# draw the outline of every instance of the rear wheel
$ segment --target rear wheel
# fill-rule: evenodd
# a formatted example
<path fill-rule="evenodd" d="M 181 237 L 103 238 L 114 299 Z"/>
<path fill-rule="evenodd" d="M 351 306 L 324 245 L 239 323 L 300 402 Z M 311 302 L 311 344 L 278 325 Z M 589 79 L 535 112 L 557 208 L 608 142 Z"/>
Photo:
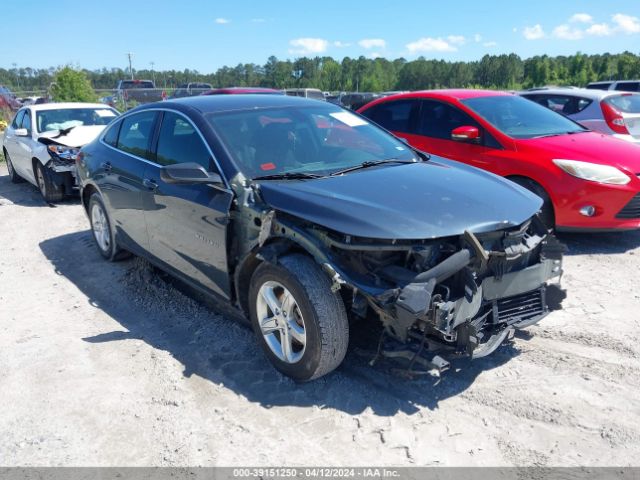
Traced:
<path fill-rule="evenodd" d="M 17 174 L 14 168 L 8 152 L 7 152 L 5 148 L 3 151 L 5 159 L 7 164 L 7 168 L 10 179 L 12 183 L 19 183 L 24 182 L 24 179 Z"/>
<path fill-rule="evenodd" d="M 50 170 L 44 167 L 37 159 L 34 163 L 34 173 L 38 187 L 43 197 L 46 202 L 56 202 L 61 201 L 64 197 L 64 191 L 61 185 L 56 184 L 53 180 Z"/>
<path fill-rule="evenodd" d="M 537 195 L 544 201 L 540 211 L 540 217 L 542 221 L 550 231 L 555 228 L 555 216 L 552 202 L 548 194 L 544 188 L 536 182 L 526 178 L 517 177 L 509 179 Z"/>
<path fill-rule="evenodd" d="M 279 259 L 277 264 L 265 262 L 256 269 L 251 281 L 249 296 L 251 321 L 258 340 L 270 361 L 282 373 L 298 381 L 309 381 L 325 375 L 338 367 L 344 358 L 348 346 L 349 328 L 344 305 L 339 294 L 331 290 L 331 282 L 327 276 L 311 258 L 299 254 L 292 254 Z"/>

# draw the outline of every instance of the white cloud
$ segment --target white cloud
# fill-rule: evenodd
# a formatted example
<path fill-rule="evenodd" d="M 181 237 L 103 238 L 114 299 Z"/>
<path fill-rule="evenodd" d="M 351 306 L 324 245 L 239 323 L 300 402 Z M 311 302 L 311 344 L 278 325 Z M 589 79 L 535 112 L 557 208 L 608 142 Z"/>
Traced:
<path fill-rule="evenodd" d="M 230 21 L 229 19 L 218 17 L 220 18 L 216 18 L 215 21 L 216 24 L 226 24 L 230 23 Z"/>
<path fill-rule="evenodd" d="M 587 35 L 600 36 L 609 36 L 614 33 L 610 26 L 604 22 L 600 24 L 594 24 L 589 27 L 586 31 Z"/>
<path fill-rule="evenodd" d="M 584 35 L 583 31 L 579 29 L 573 28 L 566 24 L 563 24 L 558 26 L 553 30 L 552 35 L 557 38 L 567 40 L 577 40 L 582 39 Z"/>
<path fill-rule="evenodd" d="M 368 39 L 363 39 L 358 42 L 358 44 L 362 47 L 366 49 L 379 48 L 385 48 L 386 46 L 386 42 L 384 39 L 376 38 L 372 38 Z"/>
<path fill-rule="evenodd" d="M 531 27 L 525 27 L 523 30 L 523 36 L 528 40 L 535 40 L 543 38 L 545 35 L 543 28 L 539 23 Z"/>
<path fill-rule="evenodd" d="M 569 22 L 572 23 L 593 23 L 593 18 L 591 15 L 584 13 L 577 13 L 570 17 Z"/>
<path fill-rule="evenodd" d="M 451 52 L 458 51 L 456 47 L 445 40 L 441 38 L 424 37 L 406 45 L 407 50 L 411 53 L 424 52 Z"/>
<path fill-rule="evenodd" d="M 484 42 L 483 45 L 485 47 L 490 48 L 494 47 L 498 45 L 497 42 L 493 41 L 487 41 L 489 42 Z"/>
<path fill-rule="evenodd" d="M 479 34 L 475 34 L 474 37 L 474 41 L 477 43 L 481 42 L 483 37 Z"/>
<path fill-rule="evenodd" d="M 263 18 L 253 18 L 252 17 L 251 22 L 256 23 L 263 23 L 267 21 Z"/>
<path fill-rule="evenodd" d="M 617 25 L 616 30 L 617 30 L 625 34 L 631 34 L 640 33 L 640 20 L 636 17 L 628 15 L 622 14 L 616 14 L 612 16 L 612 21 Z"/>
<path fill-rule="evenodd" d="M 334 41 L 333 44 L 335 47 L 342 48 L 350 47 L 353 44 L 339 41 Z"/>
<path fill-rule="evenodd" d="M 301 54 L 301 55 L 322 53 L 326 51 L 329 43 L 327 40 L 319 38 L 300 38 L 296 39 L 292 39 L 289 43 L 293 49 L 289 49 L 289 53 L 294 54 Z"/>
<path fill-rule="evenodd" d="M 446 37 L 447 41 L 451 44 L 456 45 L 463 45 L 466 41 L 465 37 L 464 36 L 456 35 L 448 35 L 450 36 Z"/>

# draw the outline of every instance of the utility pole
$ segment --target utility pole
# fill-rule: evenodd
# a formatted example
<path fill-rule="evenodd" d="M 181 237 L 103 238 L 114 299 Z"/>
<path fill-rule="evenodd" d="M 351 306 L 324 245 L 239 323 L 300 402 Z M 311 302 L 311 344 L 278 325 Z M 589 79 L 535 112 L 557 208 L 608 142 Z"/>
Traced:
<path fill-rule="evenodd" d="M 155 73 L 154 68 L 155 62 L 153 61 L 150 62 L 151 67 L 152 79 L 155 87 L 156 80 L 155 82 Z"/>
<path fill-rule="evenodd" d="M 132 59 L 133 53 L 129 52 L 126 54 L 128 57 L 129 67 L 131 80 L 135 79 L 134 78 L 132 67 Z"/>

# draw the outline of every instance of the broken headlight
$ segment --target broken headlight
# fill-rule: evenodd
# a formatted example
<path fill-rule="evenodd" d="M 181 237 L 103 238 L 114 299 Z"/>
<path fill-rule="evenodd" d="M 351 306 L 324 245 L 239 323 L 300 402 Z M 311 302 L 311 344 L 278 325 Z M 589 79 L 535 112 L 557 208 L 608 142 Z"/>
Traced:
<path fill-rule="evenodd" d="M 79 148 L 75 148 L 58 145 L 49 145 L 47 148 L 50 156 L 51 156 L 55 163 L 68 164 L 74 163 L 76 159 L 79 152 Z"/>

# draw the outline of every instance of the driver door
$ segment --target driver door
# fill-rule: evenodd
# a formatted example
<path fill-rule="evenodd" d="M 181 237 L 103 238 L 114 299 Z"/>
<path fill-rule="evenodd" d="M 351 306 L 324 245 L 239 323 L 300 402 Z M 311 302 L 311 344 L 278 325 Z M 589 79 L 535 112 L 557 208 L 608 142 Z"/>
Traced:
<path fill-rule="evenodd" d="M 209 171 L 218 173 L 212 154 L 196 127 L 184 116 L 177 113 L 165 111 L 162 116 L 155 152 L 155 160 L 146 167 L 143 182 L 146 188 L 142 198 L 151 254 L 175 273 L 224 298 L 230 298 L 230 286 L 227 262 L 227 228 L 231 203 L 233 196 L 232 191 L 208 184 L 171 184 L 163 181 L 160 174 L 161 168 L 166 165 L 190 162 L 199 163 Z"/>

